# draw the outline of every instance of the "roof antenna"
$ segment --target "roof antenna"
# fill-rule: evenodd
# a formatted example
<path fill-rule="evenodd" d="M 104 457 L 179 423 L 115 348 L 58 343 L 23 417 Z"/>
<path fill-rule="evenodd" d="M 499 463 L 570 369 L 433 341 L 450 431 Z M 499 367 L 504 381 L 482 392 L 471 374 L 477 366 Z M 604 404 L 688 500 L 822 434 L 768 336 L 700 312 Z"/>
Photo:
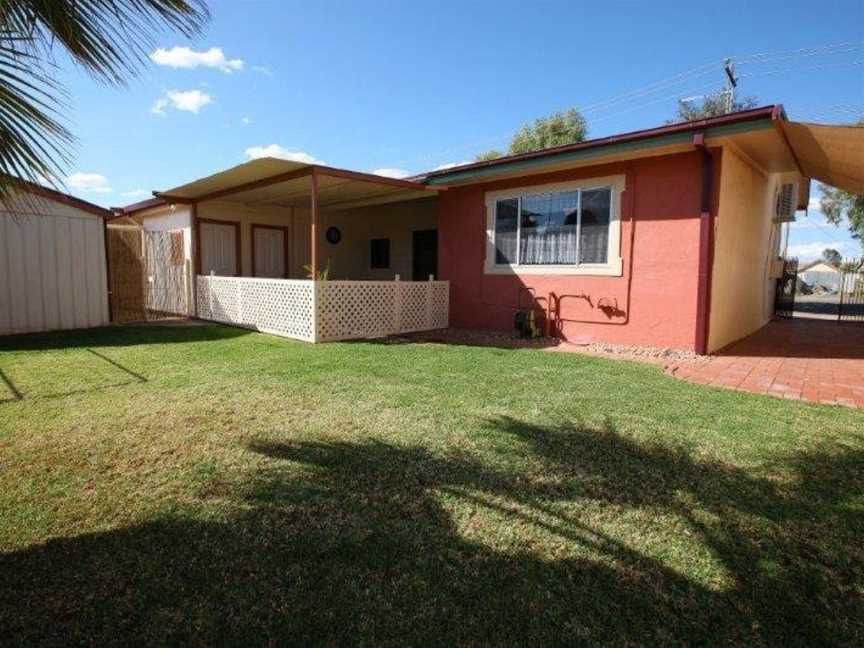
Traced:
<path fill-rule="evenodd" d="M 739 80 L 735 73 L 734 63 L 731 58 L 726 58 L 724 61 L 724 70 L 726 77 L 726 87 L 725 91 L 726 97 L 726 114 L 733 112 L 734 104 L 735 91 Z"/>

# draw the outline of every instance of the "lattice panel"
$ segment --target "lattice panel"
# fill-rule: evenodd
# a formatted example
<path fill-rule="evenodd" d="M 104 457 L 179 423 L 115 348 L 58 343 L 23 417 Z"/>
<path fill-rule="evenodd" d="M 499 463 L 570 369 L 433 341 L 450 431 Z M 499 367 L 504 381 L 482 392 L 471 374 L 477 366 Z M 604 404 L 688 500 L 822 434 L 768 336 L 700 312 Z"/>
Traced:
<path fill-rule="evenodd" d="M 201 318 L 313 342 L 313 285 L 312 281 L 198 276 L 197 281 L 197 295 L 198 315 Z"/>
<path fill-rule="evenodd" d="M 449 326 L 449 282 L 445 281 L 432 282 L 432 304 L 429 325 L 430 330 L 445 328 Z"/>
<path fill-rule="evenodd" d="M 379 337 L 392 334 L 443 328 L 449 324 L 449 284 L 445 282 L 384 282 L 362 281 L 329 281 L 317 283 L 318 341 Z"/>
<path fill-rule="evenodd" d="M 328 341 L 380 337 L 392 334 L 443 328 L 449 324 L 449 282 L 437 282 L 313 281 L 197 276 L 197 313 L 200 318 L 308 341 Z M 313 308 L 317 309 L 317 340 L 315 334 L 315 320 Z"/>
<path fill-rule="evenodd" d="M 318 337 L 320 341 L 349 339 L 369 337 L 381 337 L 396 332 L 396 282 L 379 282 L 365 281 L 357 282 L 327 281 L 317 283 Z"/>
<path fill-rule="evenodd" d="M 427 282 L 400 282 L 399 290 L 401 294 L 399 332 L 409 332 L 429 330 L 429 310 L 431 290 L 431 283 Z"/>

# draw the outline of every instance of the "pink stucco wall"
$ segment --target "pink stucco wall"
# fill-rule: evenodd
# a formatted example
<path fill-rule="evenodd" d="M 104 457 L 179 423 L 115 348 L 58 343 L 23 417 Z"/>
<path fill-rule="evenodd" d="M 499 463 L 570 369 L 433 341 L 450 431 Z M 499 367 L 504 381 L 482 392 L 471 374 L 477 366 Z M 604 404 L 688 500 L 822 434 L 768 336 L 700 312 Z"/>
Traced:
<path fill-rule="evenodd" d="M 589 299 L 565 298 L 561 301 L 562 339 L 575 342 L 602 341 L 620 344 L 694 349 L 696 332 L 699 253 L 701 170 L 699 153 L 693 152 L 600 166 L 449 189 L 440 195 L 439 224 L 439 275 L 451 283 L 451 324 L 457 327 L 511 329 L 520 291 L 531 287 L 545 308 L 547 294 L 585 294 Z M 483 272 L 486 249 L 486 210 L 484 198 L 485 191 L 622 174 L 626 177 L 621 214 L 622 277 L 542 275 L 488 275 Z"/>

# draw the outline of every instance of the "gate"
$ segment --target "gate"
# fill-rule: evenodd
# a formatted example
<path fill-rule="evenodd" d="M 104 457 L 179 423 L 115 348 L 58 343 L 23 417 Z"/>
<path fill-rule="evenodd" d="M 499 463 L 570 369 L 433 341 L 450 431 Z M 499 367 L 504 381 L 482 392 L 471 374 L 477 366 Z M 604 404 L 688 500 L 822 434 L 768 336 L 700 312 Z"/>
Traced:
<path fill-rule="evenodd" d="M 856 270 L 847 271 L 842 274 L 838 312 L 838 321 L 851 321 L 864 322 L 864 269 L 859 265 Z"/>
<path fill-rule="evenodd" d="M 189 313 L 191 282 L 190 264 L 186 258 L 183 232 L 149 232 L 136 226 L 108 226 L 108 252 L 112 315 L 114 322 L 151 321 L 168 317 L 185 316 Z"/>
<path fill-rule="evenodd" d="M 783 272 L 781 278 L 777 281 L 775 297 L 775 316 L 784 319 L 790 319 L 793 317 L 795 308 L 795 297 L 797 286 L 798 260 L 795 258 L 784 260 Z"/>

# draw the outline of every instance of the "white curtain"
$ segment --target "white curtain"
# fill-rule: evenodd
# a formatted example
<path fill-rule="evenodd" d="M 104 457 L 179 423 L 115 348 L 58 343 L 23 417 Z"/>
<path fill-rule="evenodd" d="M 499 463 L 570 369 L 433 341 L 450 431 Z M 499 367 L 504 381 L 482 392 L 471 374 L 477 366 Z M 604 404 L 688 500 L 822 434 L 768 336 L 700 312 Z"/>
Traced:
<path fill-rule="evenodd" d="M 578 192 L 564 192 L 560 193 L 529 196 L 522 199 L 520 243 L 520 264 L 569 265 L 577 263 L 577 214 L 579 197 Z"/>

